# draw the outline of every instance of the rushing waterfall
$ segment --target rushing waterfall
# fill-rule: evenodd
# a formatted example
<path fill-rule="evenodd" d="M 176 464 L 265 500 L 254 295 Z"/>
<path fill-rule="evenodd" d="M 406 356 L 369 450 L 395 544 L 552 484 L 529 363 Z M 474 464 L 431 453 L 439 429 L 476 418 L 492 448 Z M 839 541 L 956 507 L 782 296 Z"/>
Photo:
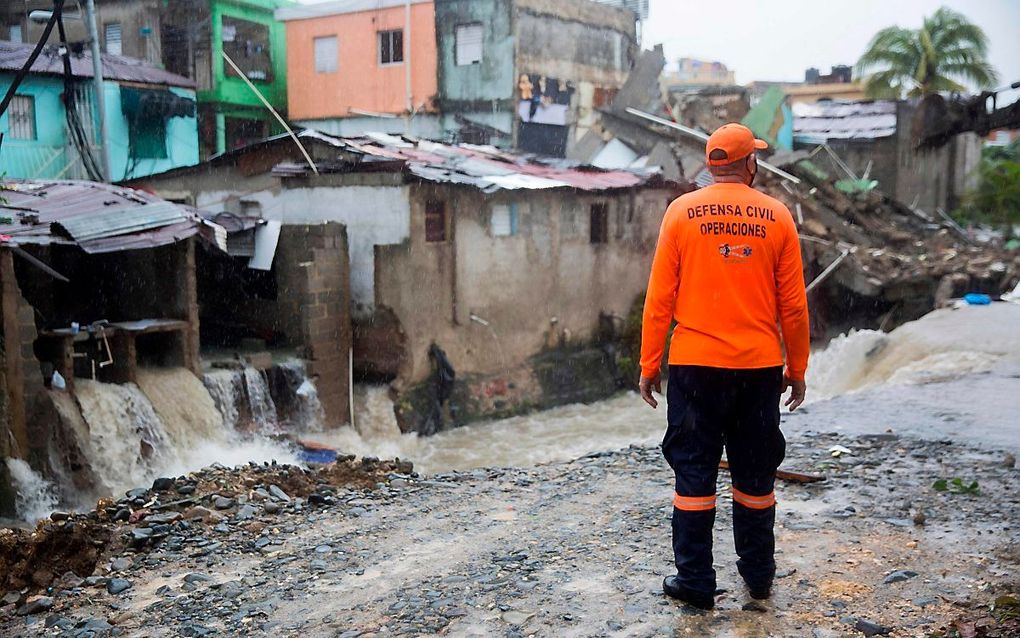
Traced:
<path fill-rule="evenodd" d="M 58 505 L 57 489 L 53 484 L 34 471 L 25 461 L 19 459 L 7 458 L 6 463 L 17 494 L 15 503 L 16 513 L 21 520 L 32 522 L 47 517 Z"/>
<path fill-rule="evenodd" d="M 242 372 L 242 377 L 251 412 L 252 421 L 256 432 L 271 432 L 275 430 L 278 424 L 276 409 L 269 387 L 267 379 L 264 373 L 252 367 L 245 367 Z"/>
<path fill-rule="evenodd" d="M 280 424 L 289 430 L 306 431 L 318 431 L 323 428 L 325 417 L 315 385 L 307 376 L 304 361 L 293 359 L 275 366 L 269 371 L 270 393 L 276 408 Z"/>
<path fill-rule="evenodd" d="M 201 441 L 225 441 L 224 421 L 209 393 L 198 378 L 188 370 L 183 368 L 139 368 L 137 372 L 138 386 L 152 404 L 175 448 L 179 450 L 191 449 Z"/>
<path fill-rule="evenodd" d="M 105 492 L 115 494 L 133 487 L 148 485 L 157 476 L 178 475 L 215 463 L 230 465 L 275 459 L 282 462 L 296 462 L 296 457 L 288 447 L 256 435 L 246 435 L 226 426 L 236 417 L 236 401 L 228 399 L 228 391 L 233 385 L 221 371 L 206 379 L 206 385 L 188 370 L 181 368 L 164 369 L 139 369 L 138 384 L 113 384 L 82 380 L 76 382 L 76 396 L 89 432 L 89 461 Z M 217 389 L 215 399 L 207 389 L 210 385 Z M 263 383 L 263 396 L 268 397 L 268 387 Z M 236 371 L 237 379 L 243 379 L 242 371 Z M 271 418 L 275 424 L 275 412 L 270 412 Z"/>
<path fill-rule="evenodd" d="M 224 428 L 229 431 L 238 430 L 240 422 L 240 414 L 238 399 L 242 392 L 241 377 L 239 371 L 230 369 L 214 369 L 204 375 L 203 382 L 223 420 Z"/>
<path fill-rule="evenodd" d="M 154 468 L 172 464 L 175 452 L 160 420 L 147 397 L 133 384 L 111 384 L 88 380 L 77 380 L 76 395 L 84 418 L 89 427 L 93 457 L 91 461 L 95 472 L 105 488 L 112 493 L 149 483 L 154 476 Z"/>

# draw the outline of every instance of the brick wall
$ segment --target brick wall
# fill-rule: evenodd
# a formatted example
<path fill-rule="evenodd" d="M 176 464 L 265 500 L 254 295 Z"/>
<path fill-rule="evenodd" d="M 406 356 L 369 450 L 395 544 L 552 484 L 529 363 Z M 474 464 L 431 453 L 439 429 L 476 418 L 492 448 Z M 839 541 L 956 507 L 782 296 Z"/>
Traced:
<path fill-rule="evenodd" d="M 314 379 L 329 426 L 349 423 L 349 359 L 352 336 L 351 331 L 349 282 L 350 278 L 346 228 L 341 224 L 327 223 L 319 225 L 283 226 L 275 262 L 279 299 L 277 307 L 279 321 L 290 342 L 299 346 L 299 355 L 306 359 L 308 375 Z"/>
<path fill-rule="evenodd" d="M 34 310 L 23 297 L 15 275 L 12 252 L 0 251 L 0 306 L 2 306 L 3 354 L 4 375 L 6 379 L 6 420 L 10 435 L 9 439 L 15 449 L 9 450 L 18 456 L 25 457 L 31 452 L 33 442 L 37 445 L 46 443 L 29 434 L 29 417 L 37 398 L 44 390 L 40 367 L 34 353 L 34 343 L 37 337 Z"/>

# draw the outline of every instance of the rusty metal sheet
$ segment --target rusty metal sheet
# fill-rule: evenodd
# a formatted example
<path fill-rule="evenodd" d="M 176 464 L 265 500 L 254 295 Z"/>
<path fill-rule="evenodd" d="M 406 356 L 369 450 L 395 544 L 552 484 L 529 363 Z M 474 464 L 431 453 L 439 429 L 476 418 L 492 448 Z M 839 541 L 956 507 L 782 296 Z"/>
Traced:
<path fill-rule="evenodd" d="M 169 86 L 194 89 L 196 85 L 194 81 L 187 78 L 156 67 L 137 59 L 109 54 L 101 54 L 104 79 L 109 80 Z M 0 41 L 0 71 L 19 71 L 29 59 L 35 45 L 31 43 L 17 43 Z M 64 75 L 63 63 L 55 45 L 45 48 L 31 68 L 32 72 L 41 74 Z M 93 78 L 93 66 L 90 52 L 87 49 L 80 53 L 71 53 L 70 60 L 72 75 L 79 78 Z"/>
<path fill-rule="evenodd" d="M 148 193 L 118 186 L 85 181 L 23 180 L 0 181 L 4 203 L 0 203 L 0 235 L 7 235 L 13 245 L 78 245 L 87 252 L 110 252 L 155 247 L 177 242 L 197 234 L 203 222 L 197 211 L 189 207 L 168 202 Z"/>

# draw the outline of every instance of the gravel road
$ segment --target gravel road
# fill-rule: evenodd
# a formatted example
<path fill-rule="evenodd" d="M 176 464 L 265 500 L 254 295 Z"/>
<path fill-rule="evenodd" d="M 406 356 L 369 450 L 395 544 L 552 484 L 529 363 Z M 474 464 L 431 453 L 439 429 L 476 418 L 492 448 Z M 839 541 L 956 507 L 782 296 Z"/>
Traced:
<path fill-rule="evenodd" d="M 345 638 L 379 636 L 857 636 L 888 629 L 891 636 L 927 636 L 969 609 L 989 603 L 997 594 L 1020 589 L 1020 496 L 1014 459 L 1004 452 L 884 434 L 848 438 L 844 435 L 803 433 L 791 436 L 786 468 L 826 473 L 828 481 L 807 485 L 779 485 L 779 576 L 772 601 L 753 604 L 740 584 L 731 543 L 729 504 L 720 507 L 716 530 L 716 563 L 724 593 L 714 612 L 698 613 L 662 596 L 659 582 L 672 571 L 669 538 L 671 475 L 655 447 L 636 447 L 531 469 L 491 469 L 426 477 L 390 472 L 372 489 L 338 489 L 297 499 L 249 478 L 233 490 L 224 484 L 215 494 L 197 495 L 213 512 L 178 521 L 172 516 L 121 524 L 115 533 L 133 539 L 162 524 L 163 541 L 135 550 L 129 542 L 111 544 L 92 574 L 67 575 L 51 591 L 10 596 L 0 611 L 0 634 L 7 636 L 341 636 Z M 979 481 L 978 495 L 935 491 L 933 480 L 956 477 Z M 852 451 L 835 459 L 828 450 L 837 443 Z M 728 476 L 720 475 L 720 494 L 727 490 Z"/>

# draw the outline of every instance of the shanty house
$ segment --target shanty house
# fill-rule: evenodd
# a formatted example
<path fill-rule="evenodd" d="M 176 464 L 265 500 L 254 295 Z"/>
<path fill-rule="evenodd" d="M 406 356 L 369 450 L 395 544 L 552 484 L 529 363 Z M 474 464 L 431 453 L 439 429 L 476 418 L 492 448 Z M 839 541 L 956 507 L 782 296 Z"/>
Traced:
<path fill-rule="evenodd" d="M 74 453 L 67 446 L 58 450 L 57 413 L 73 411 L 75 386 L 83 379 L 120 384 L 134 382 L 140 367 L 176 367 L 199 375 L 198 312 L 195 279 L 195 237 L 212 238 L 215 230 L 192 209 L 129 189 L 91 182 L 69 181 L 0 181 L 0 320 L 3 346 L 0 355 L 0 457 L 23 458 L 41 471 L 58 462 L 71 474 L 81 465 L 72 459 L 65 464 L 55 456 Z M 6 466 L 0 466 L 0 511 L 4 511 L 3 476 Z"/>
<path fill-rule="evenodd" d="M 916 151 L 912 125 L 918 104 L 911 101 L 852 101 L 828 100 L 811 104 L 795 103 L 793 107 L 795 148 L 813 150 L 823 144 L 817 161 L 839 179 L 864 179 L 875 180 L 879 189 L 895 199 L 933 215 L 954 210 L 975 178 L 974 169 L 980 159 L 981 140 L 974 132 L 954 136 L 947 145 L 936 150 Z"/>
<path fill-rule="evenodd" d="M 140 59 L 193 81 L 197 90 L 200 149 L 203 158 L 283 130 L 241 76 L 250 80 L 275 109 L 284 114 L 287 108 L 286 55 L 284 26 L 273 18 L 274 9 L 291 4 L 288 0 L 103 0 L 96 3 L 100 43 L 103 53 Z M 43 26 L 30 21 L 31 11 L 52 8 L 51 0 L 19 0 L 7 8 L 0 8 L 0 38 L 37 43 Z M 66 20 L 67 37 L 72 46 L 81 47 L 88 37 L 83 20 Z M 229 55 L 239 68 L 240 73 L 226 62 L 224 54 Z M 67 12 L 74 3 L 68 3 Z"/>
<path fill-rule="evenodd" d="M 360 138 L 338 138 L 306 130 L 299 136 L 312 155 L 318 175 L 300 157 L 289 139 L 279 138 L 213 160 L 205 164 L 131 182 L 134 186 L 191 203 L 210 214 L 223 211 L 278 220 L 285 225 L 337 221 L 348 227 L 355 372 L 363 377 L 392 380 L 402 399 L 398 404 L 405 429 L 433 430 L 437 366 L 450 366 L 456 373 L 454 414 L 442 420 L 460 423 L 483 415 L 508 414 L 528 407 L 589 399 L 608 394 L 617 386 L 604 353 L 590 348 L 604 331 L 619 325 L 644 287 L 662 213 L 678 188 L 653 170 L 603 170 L 562 160 L 509 154 L 490 147 L 442 144 L 376 133 Z"/>
<path fill-rule="evenodd" d="M 29 74 L 21 84 L 6 113 L 0 116 L 0 133 L 5 134 L 0 154 L 0 174 L 9 178 L 50 179 L 98 178 L 102 165 L 100 153 L 105 152 L 109 160 L 111 177 L 116 180 L 132 178 L 197 163 L 199 159 L 195 85 L 191 80 L 137 60 L 109 54 L 102 54 L 104 79 L 105 123 L 109 144 L 102 149 L 97 139 L 98 119 L 93 107 L 93 64 L 88 50 L 73 49 L 69 55 L 71 72 L 66 77 L 63 62 L 56 46 L 48 46 L 34 63 Z M 34 46 L 0 41 L 0 92 L 6 92 L 16 74 L 26 63 Z"/>

